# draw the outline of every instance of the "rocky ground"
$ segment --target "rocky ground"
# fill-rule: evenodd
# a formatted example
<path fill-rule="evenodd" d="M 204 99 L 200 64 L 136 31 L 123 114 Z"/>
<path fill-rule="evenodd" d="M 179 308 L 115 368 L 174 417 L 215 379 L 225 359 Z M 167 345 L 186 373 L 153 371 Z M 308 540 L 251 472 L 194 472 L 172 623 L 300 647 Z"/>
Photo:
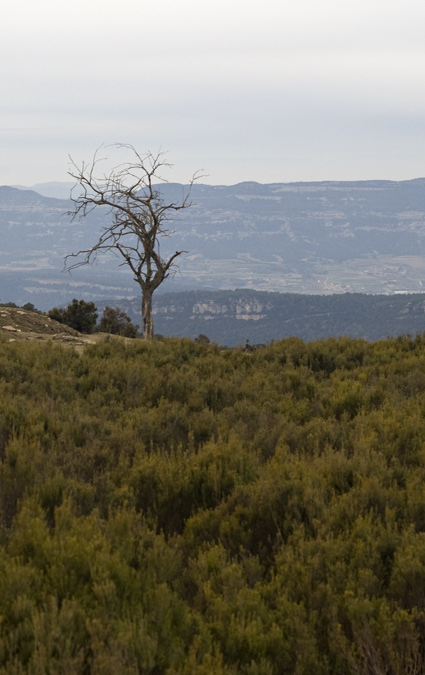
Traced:
<path fill-rule="evenodd" d="M 9 342 L 18 341 L 55 341 L 80 348 L 89 344 L 93 344 L 103 338 L 105 334 L 84 335 L 73 329 L 50 318 L 46 315 L 18 308 L 4 307 L 0 307 L 0 334 L 5 335 Z"/>

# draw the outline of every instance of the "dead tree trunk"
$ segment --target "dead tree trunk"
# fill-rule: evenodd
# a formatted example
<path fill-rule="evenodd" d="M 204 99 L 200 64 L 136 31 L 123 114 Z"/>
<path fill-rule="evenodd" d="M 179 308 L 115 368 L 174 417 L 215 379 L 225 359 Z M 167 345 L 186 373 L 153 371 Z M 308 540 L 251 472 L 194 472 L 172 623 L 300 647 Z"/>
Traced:
<path fill-rule="evenodd" d="M 154 334 L 153 325 L 152 307 L 152 303 L 153 291 L 147 288 L 142 288 L 142 335 L 143 339 L 152 339 Z"/>

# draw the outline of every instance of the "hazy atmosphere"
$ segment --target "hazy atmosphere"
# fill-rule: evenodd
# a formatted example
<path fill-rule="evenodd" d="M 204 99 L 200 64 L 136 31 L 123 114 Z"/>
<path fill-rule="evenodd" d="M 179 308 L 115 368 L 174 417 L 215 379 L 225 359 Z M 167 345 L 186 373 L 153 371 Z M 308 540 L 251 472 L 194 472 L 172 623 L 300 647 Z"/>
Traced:
<path fill-rule="evenodd" d="M 230 184 L 242 181 L 279 182 L 302 180 L 407 179 L 425 175 L 425 46 L 423 38 L 425 4 L 419 0 L 345 0 L 301 0 L 294 2 L 235 0 L 198 1 L 146 0 L 76 0 L 67 4 L 44 0 L 17 0 L 2 7 L 0 25 L 1 81 L 2 99 L 0 127 L 1 148 L 0 184 L 26 184 L 67 180 L 68 154 L 78 161 L 89 158 L 99 145 L 112 142 L 132 143 L 140 152 L 164 150 L 175 167 L 169 180 L 185 182 L 196 169 L 204 169 L 207 184 Z"/>

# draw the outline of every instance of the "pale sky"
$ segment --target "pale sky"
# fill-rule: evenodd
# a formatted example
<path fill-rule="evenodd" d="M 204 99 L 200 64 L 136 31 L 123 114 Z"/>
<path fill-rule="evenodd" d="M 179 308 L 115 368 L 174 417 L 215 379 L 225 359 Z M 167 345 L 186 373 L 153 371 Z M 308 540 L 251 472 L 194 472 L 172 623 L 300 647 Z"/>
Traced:
<path fill-rule="evenodd" d="M 0 108 L 0 184 L 32 184 L 43 181 L 68 181 L 68 154 L 78 161 L 89 160 L 97 146 L 116 142 L 133 144 L 140 152 L 166 150 L 174 168 L 165 178 L 185 183 L 196 169 L 202 169 L 209 184 L 232 184 L 243 181 L 276 182 L 321 180 L 406 179 L 425 176 L 425 1 L 419 0 L 213 0 L 74 0 L 66 3 L 55 0 L 12 0 L 0 8 L 1 103 Z"/>

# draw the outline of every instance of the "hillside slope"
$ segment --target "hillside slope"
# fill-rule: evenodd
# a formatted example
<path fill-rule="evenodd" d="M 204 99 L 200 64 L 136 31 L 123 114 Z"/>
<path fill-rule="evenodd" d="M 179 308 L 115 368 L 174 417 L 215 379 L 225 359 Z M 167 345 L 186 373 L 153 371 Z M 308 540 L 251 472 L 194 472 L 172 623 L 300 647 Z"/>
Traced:
<path fill-rule="evenodd" d="M 84 335 L 64 324 L 58 322 L 45 315 L 19 308 L 0 306 L 0 335 L 8 336 L 8 342 L 22 342 L 29 341 L 48 342 L 50 341 L 59 342 L 76 346 L 82 346 L 95 343 L 97 337 Z"/>
<path fill-rule="evenodd" d="M 241 289 L 234 291 L 220 291 L 214 292 L 202 291 L 157 295 L 154 304 L 155 331 L 167 335 L 185 336 L 193 338 L 202 333 L 218 343 L 233 346 L 239 343 L 264 343 L 291 336 L 296 336 L 308 340 L 344 335 L 372 340 L 384 339 L 392 335 L 425 333 L 425 294 L 391 295 L 340 294 L 326 296 L 270 293 Z M 126 310 L 137 319 L 139 301 L 125 304 Z"/>

